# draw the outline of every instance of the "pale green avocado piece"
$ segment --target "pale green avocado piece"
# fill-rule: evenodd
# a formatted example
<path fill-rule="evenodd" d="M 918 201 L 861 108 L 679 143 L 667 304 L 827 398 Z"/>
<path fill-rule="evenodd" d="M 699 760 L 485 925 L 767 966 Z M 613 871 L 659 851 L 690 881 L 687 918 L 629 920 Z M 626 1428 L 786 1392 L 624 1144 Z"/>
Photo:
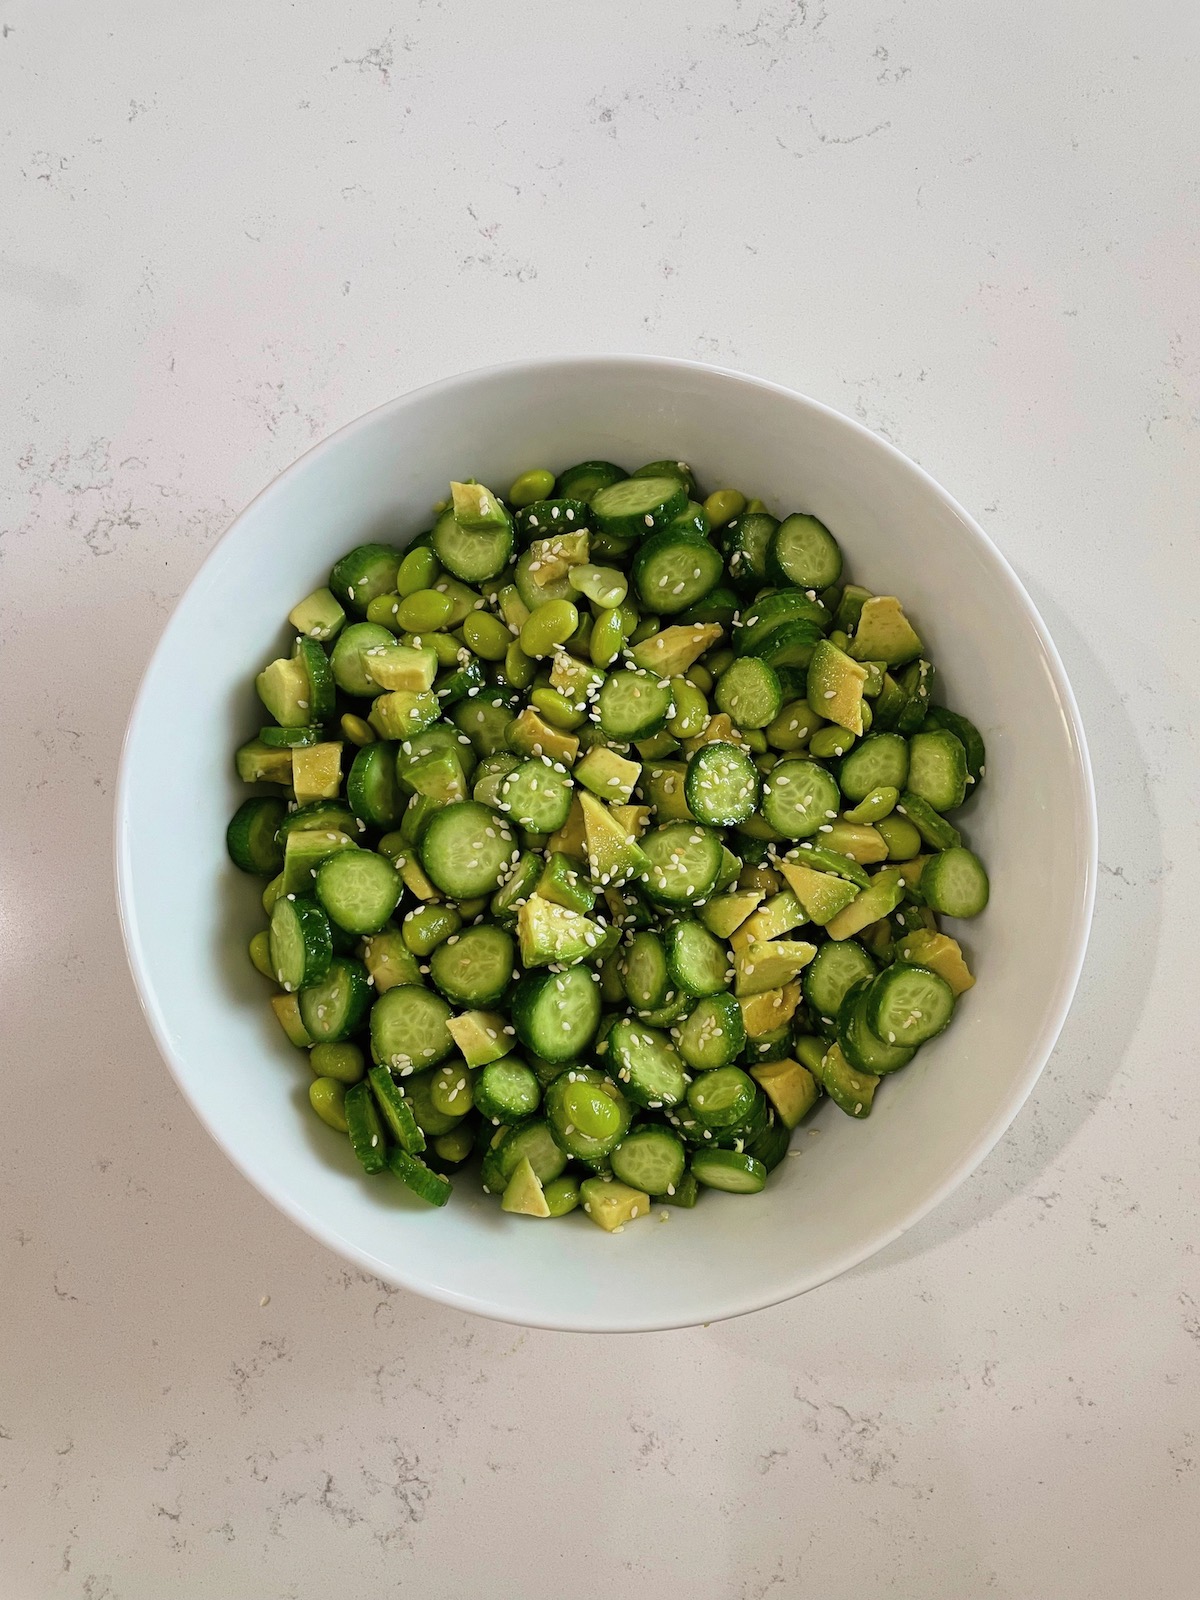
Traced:
<path fill-rule="evenodd" d="M 823 927 L 835 916 L 851 904 L 859 891 L 853 883 L 832 873 L 815 870 L 799 863 L 781 861 L 778 866 L 811 922 Z"/>
<path fill-rule="evenodd" d="M 642 768 L 640 763 L 631 761 L 605 746 L 595 746 L 576 765 L 573 772 L 574 778 L 601 799 L 616 804 L 627 804 L 641 776 Z"/>
<path fill-rule="evenodd" d="M 516 1165 L 505 1189 L 501 1201 L 502 1209 L 511 1213 L 547 1219 L 551 1214 L 541 1183 L 533 1169 L 529 1158 L 525 1155 Z"/>
<path fill-rule="evenodd" d="M 292 750 L 288 748 L 276 748 L 268 746 L 258 738 L 238 748 L 235 759 L 239 779 L 247 783 L 268 782 L 290 785 L 292 781 Z"/>
<path fill-rule="evenodd" d="M 849 649 L 849 654 L 858 662 L 882 662 L 887 668 L 902 665 L 920 656 L 923 648 L 922 641 L 910 624 L 898 599 L 892 596 L 874 596 L 864 602 Z"/>
<path fill-rule="evenodd" d="M 777 939 L 753 944 L 735 953 L 733 960 L 735 975 L 735 995 L 740 998 L 778 989 L 791 982 L 816 955 L 816 946 L 808 942 Z"/>
<path fill-rule="evenodd" d="M 609 1232 L 615 1231 L 629 1221 L 648 1214 L 650 1209 L 650 1195 L 627 1186 L 617 1180 L 595 1177 L 584 1180 L 580 1187 L 584 1210 L 598 1226 Z"/>
<path fill-rule="evenodd" d="M 361 656 L 361 663 L 370 679 L 382 689 L 421 692 L 431 689 L 438 670 L 439 660 L 436 650 L 428 646 L 416 647 L 402 643 L 389 646 L 379 645 L 369 649 Z"/>
<path fill-rule="evenodd" d="M 603 802 L 584 790 L 579 796 L 584 818 L 585 837 L 589 866 L 593 879 L 601 885 L 618 884 L 648 868 L 648 858 Z"/>
<path fill-rule="evenodd" d="M 298 603 L 289 614 L 288 620 L 299 633 L 320 642 L 326 642 L 335 637 L 345 623 L 346 615 L 340 603 L 329 588 L 320 588 Z"/>
<path fill-rule="evenodd" d="M 256 689 L 263 704 L 279 725 L 285 727 L 302 727 L 311 724 L 312 712 L 309 703 L 311 690 L 309 676 L 303 661 L 297 658 L 280 658 L 270 663 L 256 678 Z"/>
<path fill-rule="evenodd" d="M 784 1058 L 750 1068 L 750 1074 L 759 1084 L 767 1095 L 784 1125 L 789 1131 L 794 1129 L 817 1101 L 820 1091 L 817 1081 L 811 1072 L 797 1060 Z"/>
<path fill-rule="evenodd" d="M 404 740 L 432 725 L 440 713 L 440 703 L 434 693 L 398 690 L 383 692 L 374 700 L 367 720 L 380 738 L 387 740 Z"/>
<path fill-rule="evenodd" d="M 373 987 L 377 995 L 385 993 L 388 989 L 404 985 L 421 985 L 422 979 L 417 958 L 405 945 L 400 931 L 393 927 L 387 927 L 376 934 L 365 936 L 361 945 L 362 958 L 370 976 L 374 981 Z"/>
<path fill-rule="evenodd" d="M 507 526 L 509 520 L 507 512 L 493 493 L 482 484 L 450 482 L 454 517 L 460 526 L 470 530 L 486 532 Z"/>
<path fill-rule="evenodd" d="M 595 922 L 579 913 L 544 898 L 535 891 L 520 907 L 517 916 L 517 930 L 522 964 L 527 967 L 579 961 L 595 952 L 605 932 Z"/>
<path fill-rule="evenodd" d="M 477 1068 L 510 1054 L 514 1042 L 513 1033 L 505 1030 L 511 1027 L 502 1013 L 473 1010 L 448 1019 L 446 1027 L 469 1068 Z"/>
<path fill-rule="evenodd" d="M 722 625 L 715 623 L 698 623 L 671 626 L 643 640 L 633 647 L 631 654 L 636 665 L 643 670 L 656 673 L 661 677 L 669 677 L 685 673 L 723 634 Z"/>
<path fill-rule="evenodd" d="M 305 1048 L 312 1045 L 313 1041 L 306 1028 L 300 1015 L 298 995 L 291 993 L 274 995 L 271 999 L 271 1004 L 280 1025 L 291 1043 L 298 1048 Z"/>
<path fill-rule="evenodd" d="M 749 945 L 779 938 L 784 934 L 810 920 L 795 894 L 789 889 L 783 889 L 769 899 L 737 930 L 732 942 L 735 949 L 742 949 Z"/>
<path fill-rule="evenodd" d="M 546 855 L 545 864 L 534 891 L 543 898 L 585 916 L 589 915 L 594 907 L 596 896 L 591 885 L 581 873 L 578 859 L 562 851 L 551 851 Z"/>
<path fill-rule="evenodd" d="M 302 806 L 317 800 L 337 798 L 341 785 L 341 768 L 342 744 L 338 742 L 322 742 L 314 745 L 294 749 L 292 753 L 293 787 L 298 805 Z"/>
<path fill-rule="evenodd" d="M 735 891 L 714 897 L 699 908 L 697 915 L 708 931 L 720 939 L 728 939 L 756 909 L 764 897 L 762 891 Z"/>
<path fill-rule="evenodd" d="M 809 702 L 820 715 L 859 736 L 864 732 L 863 713 L 863 692 L 867 677 L 866 669 L 827 639 L 822 639 L 815 647 L 808 669 L 806 691 Z"/>
<path fill-rule="evenodd" d="M 685 788 L 687 766 L 684 762 L 662 761 L 645 768 L 646 786 L 644 791 L 649 802 L 657 811 L 657 822 L 694 820 L 686 801 Z"/>
<path fill-rule="evenodd" d="M 533 707 L 529 706 L 508 724 L 506 731 L 507 742 L 512 750 L 524 756 L 546 756 L 568 767 L 572 766 L 578 754 L 580 742 L 576 736 L 553 727 L 543 719 Z"/>
<path fill-rule="evenodd" d="M 339 830 L 322 829 L 306 830 L 296 828 L 287 834 L 285 842 L 282 894 L 311 894 L 317 867 L 329 856 L 342 850 L 359 848 L 354 840 Z"/>
<path fill-rule="evenodd" d="M 861 890 L 849 904 L 826 924 L 826 932 L 831 939 L 842 940 L 854 936 L 874 922 L 890 914 L 900 903 L 903 897 L 904 867 L 884 867 L 874 875 L 868 888 Z"/>
<path fill-rule="evenodd" d="M 404 766 L 404 779 L 417 795 L 433 799 L 444 806 L 467 799 L 467 787 L 461 761 L 453 749 L 442 747 Z"/>
<path fill-rule="evenodd" d="M 818 1072 L 822 1084 L 829 1096 L 845 1112 L 852 1117 L 863 1118 L 870 1114 L 874 1093 L 880 1081 L 878 1076 L 852 1068 L 837 1044 L 832 1044 L 823 1057 Z"/>
<path fill-rule="evenodd" d="M 564 649 L 560 649 L 555 653 L 550 672 L 550 685 L 575 705 L 585 702 L 589 693 L 595 693 L 604 682 L 605 674 L 593 665 L 579 660 Z"/>

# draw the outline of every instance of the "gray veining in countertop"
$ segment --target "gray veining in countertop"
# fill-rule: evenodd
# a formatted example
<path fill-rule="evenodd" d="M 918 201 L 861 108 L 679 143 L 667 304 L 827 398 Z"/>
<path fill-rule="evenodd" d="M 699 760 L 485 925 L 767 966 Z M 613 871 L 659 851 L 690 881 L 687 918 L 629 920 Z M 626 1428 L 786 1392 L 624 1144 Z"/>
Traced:
<path fill-rule="evenodd" d="M 1195 1600 L 1200 1507 L 1200 1036 L 1195 1019 L 1200 543 L 1200 211 L 1195 142 L 1200 18 L 1185 0 L 1152 4 L 701 0 L 655 6 L 538 0 L 207 0 L 200 6 L 0 0 L 0 775 L 5 823 L 0 895 L 0 1594 L 7 1600 L 306 1600 L 360 1593 L 554 1600 L 579 1588 L 639 1600 L 873 1600 L 873 1596 Z M 348 1269 L 279 1216 L 233 1171 L 182 1103 L 141 1022 L 115 926 L 108 841 L 118 745 L 134 686 L 169 609 L 230 517 L 313 440 L 380 401 L 442 374 L 521 354 L 609 349 L 687 354 L 789 383 L 863 420 L 929 468 L 985 525 L 1026 581 L 1067 660 L 1091 737 L 1101 805 L 1103 867 L 1091 957 L 1059 1049 L 1014 1128 L 971 1181 L 895 1247 L 807 1299 L 727 1325 L 625 1340 L 520 1332 L 426 1304 Z"/>

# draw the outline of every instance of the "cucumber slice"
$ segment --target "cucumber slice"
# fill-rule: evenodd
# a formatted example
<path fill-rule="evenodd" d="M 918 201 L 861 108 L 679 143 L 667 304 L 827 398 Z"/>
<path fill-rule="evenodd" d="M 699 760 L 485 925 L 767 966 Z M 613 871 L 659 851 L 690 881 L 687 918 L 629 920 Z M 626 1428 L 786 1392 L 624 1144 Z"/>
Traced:
<path fill-rule="evenodd" d="M 506 869 L 518 856 L 514 834 L 509 824 L 499 813 L 477 802 L 465 801 L 447 807 L 433 816 L 427 825 L 419 846 L 422 865 L 431 882 L 444 893 L 460 901 L 494 893 L 500 884 Z"/>
<path fill-rule="evenodd" d="M 766 1128 L 745 1146 L 745 1154 L 760 1162 L 769 1174 L 787 1155 L 790 1144 L 790 1131 L 780 1118 L 772 1113 Z"/>
<path fill-rule="evenodd" d="M 873 979 L 866 996 L 865 1015 L 870 1030 L 882 1041 L 891 1045 L 916 1046 L 934 1037 L 948 1025 L 954 1012 L 955 998 L 950 985 L 932 970 L 904 962 L 896 962 Z"/>
<path fill-rule="evenodd" d="M 560 1074 L 548 1087 L 545 1097 L 546 1116 L 555 1142 L 569 1156 L 592 1163 L 606 1157 L 625 1136 L 630 1126 L 631 1110 L 627 1101 L 613 1090 L 601 1073 L 585 1068 L 573 1068 Z"/>
<path fill-rule="evenodd" d="M 958 736 L 946 729 L 935 729 L 914 734 L 909 741 L 909 766 L 907 784 L 909 792 L 918 796 L 940 814 L 956 808 L 965 800 L 968 774 L 965 749 Z"/>
<path fill-rule="evenodd" d="M 371 1002 L 371 990 L 366 969 L 361 962 L 341 956 L 333 957 L 325 976 L 299 993 L 300 1016 L 315 1044 L 334 1043 L 347 1038 L 357 1030 L 366 1016 Z"/>
<path fill-rule="evenodd" d="M 641 847 L 649 862 L 642 879 L 647 894 L 654 902 L 671 907 L 695 906 L 709 897 L 718 881 L 723 864 L 724 848 L 718 835 L 701 825 L 675 821 L 653 829 L 642 838 Z"/>
<path fill-rule="evenodd" d="M 468 927 L 444 940 L 433 951 L 430 957 L 430 975 L 436 987 L 455 1005 L 470 1008 L 488 1008 L 499 1001 L 511 983 L 515 959 L 515 944 L 510 934 L 498 926 L 479 924 Z"/>
<path fill-rule="evenodd" d="M 739 747 L 727 741 L 714 741 L 700 747 L 690 758 L 684 784 L 684 792 L 688 808 L 697 821 L 713 826 L 733 826 L 745 821 L 757 811 L 761 792 L 760 774 L 747 753 Z"/>
<path fill-rule="evenodd" d="M 608 461 L 596 460 L 581 463 L 564 470 L 559 476 L 556 486 L 558 495 L 586 503 L 590 503 L 598 491 L 625 480 L 629 476 L 623 469 Z"/>
<path fill-rule="evenodd" d="M 306 748 L 321 742 L 325 737 L 323 728 L 316 726 L 286 727 L 273 725 L 266 725 L 260 731 L 259 738 L 262 743 L 273 749 L 285 749 Z"/>
<path fill-rule="evenodd" d="M 801 588 L 788 588 L 762 595 L 749 606 L 734 631 L 734 650 L 737 655 L 756 654 L 760 644 L 783 625 L 804 621 L 816 628 L 819 634 L 828 629 L 831 620 L 827 608 Z"/>
<path fill-rule="evenodd" d="M 691 501 L 700 498 L 695 477 L 689 463 L 671 459 L 664 459 L 645 464 L 634 471 L 630 476 L 634 479 L 675 478 L 685 489 Z"/>
<path fill-rule="evenodd" d="M 288 813 L 280 822 L 278 831 L 280 842 L 286 845 L 287 836 L 294 832 L 341 832 L 352 836 L 365 831 L 365 824 L 356 818 L 350 806 L 341 800 L 322 800 L 313 802 Z"/>
<path fill-rule="evenodd" d="M 532 851 L 520 855 L 516 865 L 510 863 L 507 875 L 501 886 L 492 897 L 490 904 L 491 913 L 502 921 L 511 922 L 515 917 L 520 907 L 535 891 L 543 871 L 543 863 L 541 857 Z"/>
<path fill-rule="evenodd" d="M 388 1164 L 391 1172 L 421 1199 L 432 1205 L 443 1206 L 448 1202 L 452 1191 L 452 1185 L 447 1177 L 435 1172 L 416 1157 L 401 1149 L 394 1149 L 389 1153 Z"/>
<path fill-rule="evenodd" d="M 510 561 L 515 541 L 511 521 L 506 518 L 503 525 L 477 530 L 464 527 L 458 522 L 452 510 L 447 510 L 439 516 L 433 530 L 432 547 L 442 566 L 455 577 L 466 583 L 477 585 L 499 575 Z"/>
<path fill-rule="evenodd" d="M 675 614 L 695 605 L 716 586 L 722 576 L 722 561 L 719 552 L 706 539 L 669 529 L 645 539 L 634 556 L 631 574 L 634 588 L 647 611 L 660 615 Z"/>
<path fill-rule="evenodd" d="M 600 730 L 610 738 L 623 744 L 646 739 L 664 726 L 673 703 L 669 682 L 638 670 L 624 669 L 610 674 L 605 680 L 597 700 Z"/>
<path fill-rule="evenodd" d="M 331 671 L 337 687 L 347 694 L 359 697 L 376 697 L 380 688 L 368 674 L 366 659 L 369 651 L 393 646 L 393 636 L 389 630 L 374 622 L 353 623 L 342 631 L 335 642 L 330 660 Z"/>
<path fill-rule="evenodd" d="M 579 1059 L 591 1043 L 599 1023 L 601 1006 L 598 977 L 587 967 L 575 965 L 563 973 L 527 974 L 517 983 L 512 996 L 511 1015 L 518 1039 L 528 1049 L 550 1062 L 567 1062 Z"/>
<path fill-rule="evenodd" d="M 634 934 L 621 965 L 621 978 L 623 990 L 631 1005 L 640 1012 L 653 1011 L 665 1004 L 671 981 L 663 942 L 656 933 L 646 930 Z"/>
<path fill-rule="evenodd" d="M 400 985 L 390 989 L 375 1001 L 370 1014 L 371 1051 L 376 1063 L 391 1067 L 404 1078 L 420 1069 L 434 1066 L 452 1052 L 453 1041 L 447 1027 L 452 1010 L 442 997 L 416 985 Z"/>
<path fill-rule="evenodd" d="M 666 1128 L 649 1126 L 636 1130 L 628 1135 L 611 1151 L 610 1162 L 614 1176 L 622 1183 L 653 1196 L 673 1194 L 683 1176 L 686 1165 L 686 1152 L 680 1139 Z"/>
<path fill-rule="evenodd" d="M 356 754 L 346 780 L 346 795 L 354 814 L 371 825 L 389 829 L 395 827 L 403 814 L 406 798 L 398 783 L 396 769 L 399 745 L 392 741 L 378 741 L 361 748 Z"/>
<path fill-rule="evenodd" d="M 481 1176 L 485 1193 L 501 1194 L 521 1160 L 528 1160 L 534 1173 L 543 1185 L 550 1183 L 564 1172 L 568 1158 L 555 1142 L 548 1122 L 540 1118 L 532 1118 L 506 1130 L 497 1143 L 489 1149 L 484 1159 Z"/>
<path fill-rule="evenodd" d="M 382 855 L 370 850 L 344 850 L 327 857 L 318 868 L 315 886 L 317 899 L 329 916 L 339 927 L 352 934 L 365 935 L 380 931 L 386 924 L 399 901 L 403 888 L 403 881 L 390 862 Z"/>
<path fill-rule="evenodd" d="M 571 778 L 565 773 L 556 770 L 548 758 L 532 758 L 521 763 L 504 778 L 499 788 L 498 806 L 522 829 L 546 834 L 554 832 L 565 825 L 571 808 L 574 787 Z"/>
<path fill-rule="evenodd" d="M 687 1086 L 683 1063 L 667 1035 L 629 1019 L 620 1019 L 607 1035 L 608 1050 L 606 1056 L 609 1073 L 619 1081 L 623 1093 L 638 1106 L 654 1109 L 676 1105 L 683 1099 Z"/>
<path fill-rule="evenodd" d="M 974 853 L 962 846 L 953 846 L 942 851 L 927 862 L 920 879 L 920 893 L 926 905 L 934 911 L 957 918 L 970 918 L 982 912 L 988 902 L 990 889 L 988 877 L 982 863 Z"/>
<path fill-rule="evenodd" d="M 780 582 L 795 584 L 806 589 L 823 590 L 837 583 L 840 577 L 843 563 L 840 548 L 830 532 L 816 517 L 806 514 L 792 514 L 780 524 L 771 542 L 768 563 L 773 576 Z"/>
<path fill-rule="evenodd" d="M 243 802 L 234 814 L 226 831 L 227 850 L 233 863 L 242 871 L 260 876 L 273 877 L 282 870 L 284 857 L 283 846 L 278 837 L 278 831 L 286 815 L 286 804 L 276 797 L 253 797 Z"/>
<path fill-rule="evenodd" d="M 985 743 L 978 729 L 966 718 L 941 706 L 930 705 L 927 711 L 924 728 L 944 728 L 955 734 L 964 745 L 968 774 L 969 785 L 979 784 L 984 774 L 986 757 Z"/>
<path fill-rule="evenodd" d="M 739 588 L 752 592 L 766 582 L 768 573 L 768 555 L 771 543 L 779 524 L 775 518 L 765 513 L 747 512 L 727 523 L 723 533 L 722 546 L 728 566 L 729 577 Z"/>
<path fill-rule="evenodd" d="M 531 1115 L 537 1110 L 542 1098 L 541 1086 L 535 1073 L 516 1056 L 509 1056 L 485 1066 L 475 1079 L 473 1089 L 475 1104 L 480 1113 L 496 1124 L 513 1124 Z"/>
<path fill-rule="evenodd" d="M 527 544 L 534 539 L 547 537 L 555 533 L 576 532 L 590 528 L 590 508 L 586 502 L 576 497 L 563 497 L 538 501 L 517 511 L 515 517 L 516 532 L 522 543 Z"/>
<path fill-rule="evenodd" d="M 724 627 L 731 626 L 739 605 L 738 597 L 732 589 L 720 584 L 710 590 L 694 605 L 677 615 L 677 621 L 684 624 L 717 622 Z"/>
<path fill-rule="evenodd" d="M 843 758 L 838 768 L 838 782 L 844 796 L 852 803 L 860 802 L 875 789 L 885 787 L 903 790 L 906 786 L 909 768 L 909 745 L 902 736 L 893 732 L 871 733 Z"/>
<path fill-rule="evenodd" d="M 445 1110 L 445 1099 L 435 1091 L 443 1082 L 443 1069 L 429 1069 L 410 1075 L 398 1087 L 423 1135 L 430 1139 L 443 1136 L 458 1127 L 463 1121 L 467 1111 L 468 1096 L 464 1093 L 462 1111 L 449 1112 Z M 457 1082 L 466 1076 L 465 1066 L 458 1062 L 454 1067 Z"/>
<path fill-rule="evenodd" d="M 344 1109 L 352 1148 L 364 1171 L 372 1175 L 383 1171 L 387 1164 L 385 1135 L 367 1082 L 359 1082 L 346 1090 Z"/>
<path fill-rule="evenodd" d="M 803 669 L 807 669 L 817 645 L 824 636 L 814 623 L 800 620 L 784 624 L 772 630 L 756 647 L 755 654 L 758 659 L 777 669 L 789 668 L 803 676 Z M 789 683 L 788 693 L 790 698 L 796 698 L 797 683 Z"/>
<path fill-rule="evenodd" d="M 507 730 L 513 718 L 515 706 L 512 697 L 497 689 L 459 702 L 450 711 L 450 720 L 466 738 L 478 757 L 483 758 L 508 749 Z"/>
<path fill-rule="evenodd" d="M 641 537 L 672 521 L 686 506 L 689 496 L 686 486 L 675 476 L 653 476 L 640 478 L 629 478 L 596 491 L 591 498 L 591 511 L 600 530 L 618 537 Z"/>
<path fill-rule="evenodd" d="M 715 700 L 719 710 L 729 716 L 736 727 L 745 730 L 764 728 L 776 718 L 784 702 L 779 680 L 772 666 L 758 657 L 745 656 L 737 659 L 718 678 L 715 690 Z"/>
<path fill-rule="evenodd" d="M 916 1052 L 916 1047 L 890 1044 L 878 1038 L 867 1023 L 867 997 L 872 981 L 866 978 L 857 982 L 847 991 L 837 1014 L 837 1040 L 844 1056 L 853 1069 L 879 1076 L 898 1070 L 908 1064 Z"/>
<path fill-rule="evenodd" d="M 776 832 L 786 838 L 799 840 L 813 836 L 827 823 L 835 819 L 842 800 L 837 783 L 826 769 L 809 760 L 790 759 L 777 763 L 763 787 L 762 816 Z"/>
<path fill-rule="evenodd" d="M 425 1136 L 415 1118 L 404 1093 L 395 1082 L 388 1067 L 384 1065 L 376 1065 L 368 1070 L 368 1080 L 377 1105 L 392 1134 L 404 1150 L 412 1155 L 417 1155 L 426 1148 Z"/>
<path fill-rule="evenodd" d="M 764 1188 L 768 1173 L 763 1163 L 747 1153 L 721 1149 L 706 1149 L 693 1154 L 690 1171 L 696 1180 L 708 1187 L 734 1194 L 752 1194 L 760 1192 Z"/>
<path fill-rule="evenodd" d="M 896 813 L 907 818 L 917 830 L 926 844 L 936 851 L 946 851 L 961 845 L 961 835 L 957 829 L 937 812 L 920 796 L 905 790 L 895 808 Z"/>
<path fill-rule="evenodd" d="M 305 896 L 286 894 L 277 898 L 271 914 L 269 938 L 270 960 L 276 979 L 285 990 L 291 992 L 320 981 L 329 969 L 333 953 L 329 919 L 316 901 Z"/>
<path fill-rule="evenodd" d="M 365 616 L 370 601 L 380 595 L 389 594 L 395 590 L 397 573 L 402 556 L 398 549 L 381 543 L 368 543 L 352 549 L 336 563 L 330 575 L 329 588 L 341 603 L 360 616 Z"/>
<path fill-rule="evenodd" d="M 308 637 L 297 637 L 294 650 L 295 657 L 301 662 L 308 679 L 309 688 L 307 709 L 312 723 L 322 723 L 332 717 L 335 708 L 336 686 L 329 659 L 321 645 Z"/>
<path fill-rule="evenodd" d="M 878 1076 L 852 1067 L 835 1042 L 828 1049 L 815 1067 L 815 1072 L 826 1092 L 838 1107 L 849 1116 L 860 1118 L 868 1116 L 872 1110 L 874 1093 L 880 1081 Z"/>
<path fill-rule="evenodd" d="M 875 961 L 853 938 L 821 944 L 812 962 L 804 969 L 801 980 L 803 998 L 815 1016 L 828 1028 L 834 1028 L 844 998 L 851 988 L 861 980 L 874 978 L 877 972 Z"/>
<path fill-rule="evenodd" d="M 734 1064 L 745 1045 L 746 1037 L 741 1009 L 732 995 L 721 993 L 700 1000 L 679 1030 L 678 1049 L 688 1067 L 696 1071 L 710 1071 Z"/>
<path fill-rule="evenodd" d="M 700 923 L 690 919 L 677 922 L 668 929 L 666 940 L 666 957 L 671 977 L 678 988 L 698 999 L 722 992 L 728 988 L 729 955 L 726 946 Z"/>
<path fill-rule="evenodd" d="M 761 1092 L 747 1073 L 737 1066 L 729 1066 L 702 1073 L 687 1087 L 687 1105 L 703 1128 L 722 1130 L 739 1127 L 747 1121 Z"/>

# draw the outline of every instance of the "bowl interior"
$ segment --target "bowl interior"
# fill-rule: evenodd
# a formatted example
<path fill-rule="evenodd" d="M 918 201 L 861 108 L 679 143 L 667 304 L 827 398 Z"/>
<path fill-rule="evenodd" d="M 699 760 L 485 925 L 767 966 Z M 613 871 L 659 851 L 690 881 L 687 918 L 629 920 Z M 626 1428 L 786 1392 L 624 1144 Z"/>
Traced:
<path fill-rule="evenodd" d="M 404 398 L 358 421 L 302 459 L 250 506 L 212 553 L 171 619 L 142 685 L 127 739 L 117 811 L 119 888 L 130 956 L 148 1018 L 177 1080 L 210 1131 L 244 1173 L 293 1219 L 373 1273 L 467 1309 L 534 1325 L 603 1330 L 690 1325 L 770 1304 L 825 1281 L 898 1235 L 962 1178 L 1008 1125 L 1045 1061 L 1069 1004 L 1086 940 L 1094 871 L 1094 806 L 1078 718 L 1057 656 L 1018 581 L 977 528 L 928 477 L 883 442 L 833 412 L 766 383 L 685 362 L 619 358 L 525 364 L 464 376 Z M 307 1109 L 308 1063 L 282 1038 L 244 949 L 262 920 L 258 884 L 229 869 L 222 836 L 242 792 L 232 773 L 231 750 L 261 723 L 252 675 L 287 643 L 286 613 L 351 545 L 378 536 L 402 542 L 425 527 L 450 478 L 471 475 L 502 488 L 522 469 L 603 456 L 631 466 L 666 455 L 690 460 L 706 485 L 736 484 L 780 510 L 811 509 L 841 540 L 851 576 L 904 599 L 940 670 L 941 697 L 976 720 L 988 743 L 987 783 L 960 815 L 965 833 L 990 867 L 993 897 L 983 917 L 957 927 L 979 978 L 950 1030 L 880 1090 L 871 1119 L 857 1124 L 826 1103 L 761 1196 L 749 1200 L 706 1193 L 700 1206 L 605 1236 L 581 1216 L 547 1228 L 506 1216 L 466 1180 L 443 1211 L 421 1208 L 394 1181 L 361 1177 L 344 1140 L 320 1125 Z"/>

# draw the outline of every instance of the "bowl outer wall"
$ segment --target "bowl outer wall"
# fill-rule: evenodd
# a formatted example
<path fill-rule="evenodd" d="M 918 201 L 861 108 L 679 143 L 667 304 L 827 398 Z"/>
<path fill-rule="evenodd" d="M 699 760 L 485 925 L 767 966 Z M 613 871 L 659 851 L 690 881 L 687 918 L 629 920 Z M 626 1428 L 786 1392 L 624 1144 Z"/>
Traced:
<path fill-rule="evenodd" d="M 198 1116 L 238 1168 L 293 1221 L 368 1272 L 461 1309 L 521 1324 L 584 1331 L 633 1331 L 692 1325 L 759 1309 L 815 1287 L 875 1252 L 918 1220 L 969 1174 L 1009 1125 L 1051 1053 L 1079 978 L 1095 894 L 1097 827 L 1092 779 L 1081 722 L 1062 663 L 1030 599 L 986 535 L 930 477 L 883 440 L 827 407 L 763 380 L 686 361 L 637 356 L 527 361 L 466 374 L 406 395 L 348 425 L 291 466 L 245 510 L 211 552 L 170 618 L 140 686 L 126 734 L 116 802 L 116 870 L 122 928 L 141 1003 L 163 1056 Z M 281 1035 L 244 947 L 261 920 L 258 883 L 230 871 L 222 842 L 227 819 L 244 793 L 232 772 L 231 748 L 261 721 L 252 675 L 289 641 L 281 620 L 347 547 L 371 537 L 403 541 L 429 523 L 429 502 L 451 478 L 472 475 L 501 489 L 523 468 L 604 456 L 630 466 L 672 454 L 692 461 L 709 487 L 735 483 L 781 509 L 811 509 L 840 537 L 851 575 L 904 599 L 941 672 L 945 699 L 977 721 L 988 742 L 988 780 L 961 820 L 992 874 L 992 900 L 981 918 L 956 926 L 980 976 L 951 1029 L 883 1088 L 871 1119 L 856 1124 L 827 1103 L 795 1137 L 792 1154 L 754 1200 L 705 1193 L 698 1207 L 607 1235 L 582 1221 L 544 1229 L 504 1213 L 466 1182 L 443 1211 L 423 1207 L 391 1180 L 361 1178 L 346 1143 L 307 1112 L 308 1065 Z"/>

